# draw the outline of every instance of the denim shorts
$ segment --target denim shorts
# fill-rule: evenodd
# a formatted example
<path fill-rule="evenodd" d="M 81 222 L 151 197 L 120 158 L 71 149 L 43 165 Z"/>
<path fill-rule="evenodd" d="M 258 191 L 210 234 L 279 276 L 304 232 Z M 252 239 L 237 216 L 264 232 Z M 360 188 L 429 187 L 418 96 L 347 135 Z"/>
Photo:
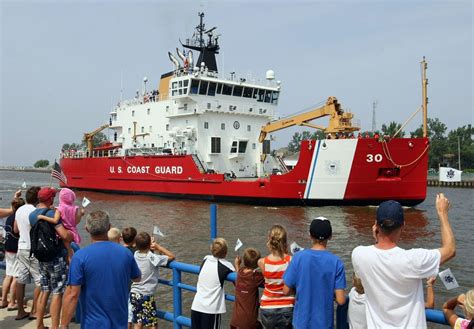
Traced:
<path fill-rule="evenodd" d="M 262 324 L 265 329 L 292 329 L 293 307 L 288 307 L 286 308 L 282 308 L 260 309 L 260 316 Z"/>

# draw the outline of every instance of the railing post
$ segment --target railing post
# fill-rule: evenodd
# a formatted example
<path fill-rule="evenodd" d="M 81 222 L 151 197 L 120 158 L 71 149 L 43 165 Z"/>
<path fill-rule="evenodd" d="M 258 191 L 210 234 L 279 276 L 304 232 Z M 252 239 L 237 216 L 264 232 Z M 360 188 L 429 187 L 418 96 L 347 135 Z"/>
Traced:
<path fill-rule="evenodd" d="M 215 239 L 217 236 L 217 205 L 215 204 L 211 204 L 210 207 L 210 235 L 211 241 Z"/>
<path fill-rule="evenodd" d="M 183 327 L 177 322 L 178 316 L 179 318 L 182 314 L 182 300 L 181 287 L 180 289 L 179 285 L 181 282 L 181 273 L 179 269 L 173 268 L 172 272 L 173 274 L 173 280 L 172 278 L 173 284 L 173 329 L 180 329 Z"/>

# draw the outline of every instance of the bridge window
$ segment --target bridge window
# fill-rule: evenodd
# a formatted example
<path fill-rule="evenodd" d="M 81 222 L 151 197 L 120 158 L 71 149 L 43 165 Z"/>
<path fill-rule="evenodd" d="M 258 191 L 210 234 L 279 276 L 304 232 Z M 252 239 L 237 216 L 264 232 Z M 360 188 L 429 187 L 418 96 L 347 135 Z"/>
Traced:
<path fill-rule="evenodd" d="M 264 102 L 269 103 L 271 102 L 272 96 L 272 91 L 268 90 L 267 90 L 265 94 Z"/>
<path fill-rule="evenodd" d="M 222 92 L 222 84 L 220 83 L 217 84 L 217 88 L 216 92 L 217 94 L 221 94 Z"/>
<path fill-rule="evenodd" d="M 259 102 L 263 102 L 264 100 L 265 90 L 261 89 L 255 89 L 254 96 L 255 99 Z"/>
<path fill-rule="evenodd" d="M 247 141 L 239 141 L 239 153 L 244 153 L 246 152 L 246 148 L 248 143 Z"/>
<path fill-rule="evenodd" d="M 234 96 L 242 96 L 243 88 L 242 86 L 234 86 L 233 95 Z"/>
<path fill-rule="evenodd" d="M 208 122 L 204 122 L 204 129 L 208 129 L 209 127 L 209 123 Z"/>
<path fill-rule="evenodd" d="M 279 92 L 277 91 L 273 91 L 273 94 L 271 103 L 276 105 L 277 103 L 278 105 Z"/>
<path fill-rule="evenodd" d="M 186 87 L 188 86 L 189 82 L 189 80 L 184 80 L 183 82 L 183 86 Z"/>
<path fill-rule="evenodd" d="M 193 79 L 191 83 L 191 88 L 190 90 L 191 94 L 197 94 L 199 89 L 199 80 L 197 80 Z"/>
<path fill-rule="evenodd" d="M 208 82 L 209 81 L 201 81 L 199 90 L 199 94 L 201 95 L 205 95 L 207 94 Z"/>
<path fill-rule="evenodd" d="M 270 144 L 270 140 L 264 140 L 262 146 L 262 154 L 269 154 L 271 153 Z"/>
<path fill-rule="evenodd" d="M 233 86 L 228 84 L 224 84 L 222 90 L 222 94 L 225 95 L 232 95 L 232 90 Z"/>
<path fill-rule="evenodd" d="M 219 137 L 211 137 L 211 153 L 221 153 L 221 138 Z"/>
<path fill-rule="evenodd" d="M 216 87 L 216 83 L 214 82 L 210 82 L 209 85 L 208 94 L 209 96 L 213 96 L 215 95 Z"/>
<path fill-rule="evenodd" d="M 252 97 L 252 94 L 253 88 L 248 87 L 244 87 L 243 96 L 243 97 L 250 98 Z"/>
<path fill-rule="evenodd" d="M 237 147 L 238 143 L 237 141 L 233 141 L 232 144 L 230 153 L 237 153 Z"/>

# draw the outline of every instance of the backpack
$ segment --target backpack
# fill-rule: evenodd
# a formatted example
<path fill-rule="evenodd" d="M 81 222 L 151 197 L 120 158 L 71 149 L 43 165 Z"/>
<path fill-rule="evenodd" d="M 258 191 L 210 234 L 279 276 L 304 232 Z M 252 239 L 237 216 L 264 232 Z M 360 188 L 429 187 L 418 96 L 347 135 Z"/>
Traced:
<path fill-rule="evenodd" d="M 30 239 L 31 241 L 30 258 L 32 254 L 38 261 L 43 262 L 50 262 L 60 253 L 61 249 L 61 243 L 58 238 L 53 224 L 47 222 L 43 220 L 38 220 L 33 226 L 30 231 Z M 45 209 L 41 215 L 45 215 L 49 209 Z"/>

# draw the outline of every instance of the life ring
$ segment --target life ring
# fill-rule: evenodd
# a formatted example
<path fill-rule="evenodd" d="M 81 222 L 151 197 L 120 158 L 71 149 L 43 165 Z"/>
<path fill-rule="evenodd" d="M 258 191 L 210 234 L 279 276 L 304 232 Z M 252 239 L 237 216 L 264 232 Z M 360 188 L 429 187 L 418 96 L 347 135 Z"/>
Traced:
<path fill-rule="evenodd" d="M 178 152 L 177 148 L 174 148 L 173 152 L 174 150 L 173 154 L 176 154 L 174 155 L 178 154 Z"/>

